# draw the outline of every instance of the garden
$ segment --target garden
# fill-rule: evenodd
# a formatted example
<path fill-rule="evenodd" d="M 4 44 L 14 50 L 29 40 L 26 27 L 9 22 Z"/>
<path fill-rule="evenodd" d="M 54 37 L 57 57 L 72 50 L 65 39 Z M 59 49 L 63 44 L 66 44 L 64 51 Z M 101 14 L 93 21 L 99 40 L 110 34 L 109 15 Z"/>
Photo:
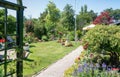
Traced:
<path fill-rule="evenodd" d="M 81 52 L 80 56 L 75 59 L 75 61 L 74 65 L 70 67 L 70 68 L 65 71 L 64 76 L 65 77 L 120 77 L 120 41 L 119 43 L 120 39 L 120 28 L 119 26 L 111 25 L 113 26 L 99 25 L 94 28 L 90 30 L 83 36 L 82 41 L 83 46 L 84 50 L 85 51 Z"/>
<path fill-rule="evenodd" d="M 55 62 L 63 57 L 69 53 L 80 45 L 79 43 L 72 42 L 73 46 L 69 47 L 66 47 L 62 45 L 59 43 L 56 42 L 58 41 L 50 41 L 48 42 L 43 42 L 31 43 L 30 46 L 30 53 L 28 57 L 24 59 L 24 77 L 29 77 L 33 75 L 33 74 L 37 74 L 39 71 L 44 70 L 53 63 L 55 63 Z"/>
<path fill-rule="evenodd" d="M 51 1 L 49 1 L 46 7 L 42 13 L 41 12 L 40 17 L 36 18 L 28 18 L 24 17 L 23 24 L 24 24 L 23 31 L 23 32 L 16 29 L 16 22 L 17 24 L 16 17 L 15 17 L 11 15 L 6 15 L 6 22 L 8 30 L 7 31 L 8 35 L 6 34 L 4 29 L 5 23 L 1 23 L 1 22 L 5 22 L 5 16 L 4 18 L 5 13 L 5 9 L 4 8 L 0 8 L 0 52 L 8 51 L 8 52 L 12 49 L 15 53 L 11 56 L 16 55 L 15 51 L 23 51 L 18 47 L 16 45 L 18 41 L 22 40 L 20 43 L 24 50 L 22 54 L 20 54 L 24 56 L 23 57 L 19 56 L 21 60 L 22 58 L 23 64 L 23 73 L 20 74 L 26 77 L 31 77 L 31 76 L 39 73 L 39 72 L 44 70 L 54 63 L 68 54 L 79 46 L 82 45 L 84 49 L 79 56 L 75 60 L 74 64 L 64 72 L 64 77 L 120 77 L 120 26 L 114 25 L 113 24 L 113 20 L 118 21 L 120 20 L 120 10 L 118 9 L 111 9 L 113 8 L 104 9 L 102 13 L 99 15 L 92 10 L 88 11 L 87 9 L 87 5 L 81 6 L 81 11 L 76 15 L 72 5 L 68 4 L 67 3 L 62 12 L 59 8 L 58 9 L 55 3 Z M 2 59 L 0 59 L 0 77 L 2 77 L 5 69 L 9 71 L 8 72 L 14 73 L 19 65 L 16 65 L 16 61 L 19 61 L 19 59 L 8 59 L 6 53 L 6 61 L 10 61 L 10 63 L 3 64 L 4 59 L 4 55 L 0 54 L 1 57 L 2 55 Z M 95 27 L 94 28 L 89 30 L 84 33 L 81 29 L 91 23 L 95 25 Z M 20 35 L 24 38 L 19 38 L 16 34 L 16 32 L 20 33 Z M 14 41 L 9 41 L 7 37 L 9 37 Z M 75 28 L 75 23 L 77 28 L 76 30 Z M 6 46 L 7 47 L 9 48 L 5 50 Z M 21 71 L 19 72 L 22 72 L 22 68 Z M 10 56 L 9 54 L 8 57 Z"/>

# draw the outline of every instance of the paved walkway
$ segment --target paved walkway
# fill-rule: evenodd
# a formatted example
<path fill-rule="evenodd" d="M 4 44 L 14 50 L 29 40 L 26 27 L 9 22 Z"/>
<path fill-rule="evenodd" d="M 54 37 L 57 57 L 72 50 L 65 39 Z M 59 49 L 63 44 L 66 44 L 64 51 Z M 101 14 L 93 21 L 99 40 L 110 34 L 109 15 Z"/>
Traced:
<path fill-rule="evenodd" d="M 32 77 L 63 77 L 64 73 L 64 71 L 72 65 L 73 65 L 75 58 L 77 58 L 80 54 L 82 50 L 83 52 L 83 50 L 82 46 L 79 46 L 78 48 L 67 55 L 61 59 L 59 60 L 55 63 L 50 66 L 45 70 L 39 73 L 38 75 Z"/>

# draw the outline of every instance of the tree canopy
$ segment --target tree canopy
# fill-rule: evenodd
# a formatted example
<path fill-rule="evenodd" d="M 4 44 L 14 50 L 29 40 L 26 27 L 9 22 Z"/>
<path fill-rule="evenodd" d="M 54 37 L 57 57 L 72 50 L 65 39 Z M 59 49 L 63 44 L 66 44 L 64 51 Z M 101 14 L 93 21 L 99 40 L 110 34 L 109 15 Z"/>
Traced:
<path fill-rule="evenodd" d="M 77 27 L 78 29 L 82 29 L 85 25 L 89 24 L 97 17 L 97 13 L 96 13 L 92 10 L 88 11 L 87 9 L 87 5 L 85 5 L 81 7 L 81 10 L 77 16 Z"/>
<path fill-rule="evenodd" d="M 65 29 L 66 28 L 68 30 L 74 30 L 74 25 L 75 21 L 74 14 L 75 16 L 74 11 L 71 5 L 69 4 L 68 4 L 64 7 L 61 17 L 61 23 Z"/>
<path fill-rule="evenodd" d="M 113 21 L 111 20 L 113 20 L 110 16 L 108 12 L 101 12 L 101 13 L 93 22 L 93 24 L 101 24 L 108 25 L 112 23 Z"/>
<path fill-rule="evenodd" d="M 7 33 L 10 34 L 14 34 L 14 32 L 16 29 L 16 20 L 14 16 L 10 15 L 8 15 L 7 22 L 8 20 L 7 26 L 8 24 L 7 29 Z M 1 21 L 0 27 L 0 31 L 3 35 L 4 33 L 4 23 L 5 15 L 4 17 L 5 11 L 4 9 L 0 9 L 0 23 Z"/>
<path fill-rule="evenodd" d="M 115 20 L 120 20 L 120 9 L 116 9 L 114 10 L 113 8 L 110 8 L 103 10 L 110 13 L 108 14 Z"/>

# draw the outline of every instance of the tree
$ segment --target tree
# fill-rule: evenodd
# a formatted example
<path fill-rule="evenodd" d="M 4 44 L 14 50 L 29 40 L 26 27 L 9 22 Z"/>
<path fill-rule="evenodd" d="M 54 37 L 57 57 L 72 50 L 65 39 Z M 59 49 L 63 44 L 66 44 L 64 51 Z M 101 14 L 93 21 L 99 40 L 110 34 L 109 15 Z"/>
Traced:
<path fill-rule="evenodd" d="M 44 26 L 42 22 L 41 24 L 39 20 L 37 21 L 36 21 L 34 25 L 35 25 L 34 29 L 34 33 L 37 38 L 42 39 L 42 37 L 43 35 L 47 35 L 47 30 L 46 32 L 45 24 Z"/>
<path fill-rule="evenodd" d="M 84 13 L 87 13 L 87 5 L 84 5 Z"/>
<path fill-rule="evenodd" d="M 6 33 L 10 34 L 14 34 L 14 33 L 16 30 L 16 21 L 15 17 L 11 16 L 13 15 L 8 15 L 8 30 L 7 28 L 8 32 Z"/>
<path fill-rule="evenodd" d="M 93 10 L 90 10 L 88 13 L 92 19 L 91 21 L 94 21 L 97 16 L 97 12 L 96 14 Z"/>
<path fill-rule="evenodd" d="M 84 12 L 83 10 L 84 10 L 83 6 L 81 6 L 81 14 L 85 13 Z"/>
<path fill-rule="evenodd" d="M 35 36 L 39 38 L 39 39 L 43 39 L 42 38 L 43 35 L 47 35 L 47 32 L 45 24 L 46 23 L 45 19 L 47 15 L 47 10 L 45 10 L 42 14 L 41 12 L 39 19 L 34 22 L 34 32 Z"/>
<path fill-rule="evenodd" d="M 47 13 L 45 20 L 46 24 L 46 27 L 48 31 L 50 31 L 56 27 L 57 25 L 58 20 L 59 22 L 60 15 L 60 11 L 59 10 L 53 2 L 49 1 L 49 2 L 46 9 Z"/>
<path fill-rule="evenodd" d="M 93 10 L 87 11 L 87 5 L 85 5 L 81 7 L 81 11 L 80 12 L 77 16 L 77 29 L 82 29 L 85 25 L 89 24 L 97 17 L 97 13 L 93 13 L 95 12 Z"/>
<path fill-rule="evenodd" d="M 82 29 L 82 27 L 83 27 L 91 22 L 92 20 L 91 15 L 90 17 L 89 13 L 85 13 L 77 15 L 77 27 L 78 29 Z"/>
<path fill-rule="evenodd" d="M 48 11 L 46 9 L 44 12 L 40 14 L 39 20 L 41 24 L 45 24 L 46 22 L 46 17 L 48 13 Z"/>
<path fill-rule="evenodd" d="M 74 30 L 74 26 L 75 18 L 74 17 L 75 13 L 74 15 L 74 10 L 73 10 L 71 5 L 69 4 L 68 4 L 64 7 L 61 18 L 61 23 L 63 26 L 65 28 L 70 31 L 73 30 Z"/>
<path fill-rule="evenodd" d="M 107 25 L 111 23 L 112 23 L 112 19 L 109 14 L 108 12 L 101 12 L 101 13 L 93 22 L 93 24 L 103 24 Z"/>
<path fill-rule="evenodd" d="M 4 15 L 5 11 L 4 9 L 0 9 L 0 22 L 3 22 L 3 23 L 0 23 L 0 30 L 1 34 L 4 34 Z"/>
<path fill-rule="evenodd" d="M 14 33 L 16 29 L 16 20 L 14 16 L 10 15 L 8 15 L 7 18 L 8 23 L 6 24 L 8 25 L 7 28 L 7 34 L 14 34 Z M 4 22 L 5 16 L 4 18 L 5 10 L 4 9 L 0 9 L 0 23 L 1 21 L 0 27 L 0 31 L 3 35 L 4 33 Z"/>
<path fill-rule="evenodd" d="M 60 11 L 59 10 L 53 2 L 49 1 L 49 5 L 48 3 L 47 8 L 48 14 L 47 15 L 49 20 L 52 22 L 57 22 L 58 21 L 60 17 L 60 12 L 59 14 Z"/>
<path fill-rule="evenodd" d="M 32 19 L 28 19 L 30 20 L 26 20 L 25 23 L 25 29 L 26 33 L 33 32 L 34 32 L 34 25 Z"/>
<path fill-rule="evenodd" d="M 86 35 L 82 38 L 83 40 L 83 46 L 85 46 L 84 48 L 92 52 L 102 53 L 103 52 L 103 53 L 108 52 L 111 54 L 109 54 L 110 56 L 110 63 L 113 65 L 117 65 L 117 64 L 119 65 L 120 48 L 120 44 L 119 40 L 120 42 L 120 36 L 119 38 L 120 34 L 120 27 L 118 26 L 103 26 L 105 25 L 101 26 L 99 25 L 97 26 L 86 33 Z M 104 50 L 104 52 L 102 51 Z"/>
<path fill-rule="evenodd" d="M 45 26 L 47 30 L 47 36 L 52 40 L 55 38 L 56 34 L 56 28 L 58 21 L 59 23 L 60 16 L 60 12 L 58 8 L 56 7 L 55 3 L 54 3 L 50 1 L 49 2 L 46 9 L 47 13 L 45 20 Z"/>
<path fill-rule="evenodd" d="M 117 9 L 113 10 L 113 8 L 107 8 L 109 9 L 105 9 L 104 12 L 109 12 L 109 15 L 115 20 L 120 20 L 120 9 Z"/>

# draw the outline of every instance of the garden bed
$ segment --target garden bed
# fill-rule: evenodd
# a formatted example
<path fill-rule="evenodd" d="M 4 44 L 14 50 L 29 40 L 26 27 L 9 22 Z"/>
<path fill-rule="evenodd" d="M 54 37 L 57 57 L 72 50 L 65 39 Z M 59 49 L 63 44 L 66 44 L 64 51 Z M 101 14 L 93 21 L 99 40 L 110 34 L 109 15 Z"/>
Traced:
<path fill-rule="evenodd" d="M 64 76 L 65 77 L 120 77 L 120 67 L 116 67 L 113 65 L 109 65 L 104 62 L 106 60 L 105 55 L 101 54 L 91 53 L 87 54 L 89 53 L 87 51 L 83 51 L 80 55 L 80 56 L 75 59 L 75 61 L 74 65 L 70 67 L 70 68 L 65 71 Z"/>

